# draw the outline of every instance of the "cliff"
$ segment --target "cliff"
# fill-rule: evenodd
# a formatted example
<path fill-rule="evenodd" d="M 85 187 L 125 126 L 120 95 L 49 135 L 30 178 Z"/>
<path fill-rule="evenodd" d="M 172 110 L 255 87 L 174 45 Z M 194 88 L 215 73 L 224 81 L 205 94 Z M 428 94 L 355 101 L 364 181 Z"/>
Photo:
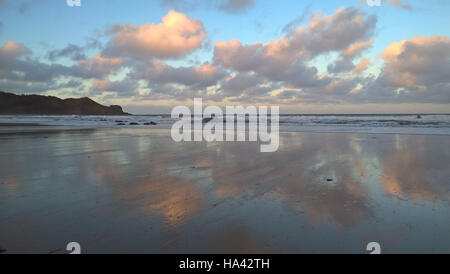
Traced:
<path fill-rule="evenodd" d="M 86 97 L 77 99 L 69 98 L 71 99 L 62 99 L 52 96 L 30 95 L 17 95 L 0 91 L 0 114 L 6 115 L 7 114 L 24 114 L 47 115 L 128 115 L 128 113 L 123 112 L 122 108 L 116 105 L 108 106 L 104 106 Z"/>

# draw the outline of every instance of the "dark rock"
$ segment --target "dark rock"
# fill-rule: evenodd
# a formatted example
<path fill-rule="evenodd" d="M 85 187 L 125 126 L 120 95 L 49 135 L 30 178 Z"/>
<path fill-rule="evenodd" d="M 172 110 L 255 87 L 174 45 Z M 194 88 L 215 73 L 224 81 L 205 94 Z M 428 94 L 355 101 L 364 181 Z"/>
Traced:
<path fill-rule="evenodd" d="M 210 122 L 213 118 L 204 118 L 202 121 L 202 123 L 206 123 Z"/>
<path fill-rule="evenodd" d="M 124 123 L 117 123 L 118 126 L 122 126 L 126 124 Z"/>
<path fill-rule="evenodd" d="M 134 122 L 130 122 L 129 125 L 139 125 L 139 123 Z"/>
<path fill-rule="evenodd" d="M 421 115 L 417 115 L 417 119 L 421 119 L 422 118 Z"/>
<path fill-rule="evenodd" d="M 104 106 L 86 97 L 74 99 L 75 98 L 61 99 L 53 96 L 31 95 L 17 95 L 0 91 L 0 114 L 6 115 L 15 114 L 56 115 L 130 115 L 124 112 L 120 106 Z"/>
<path fill-rule="evenodd" d="M 124 113 L 122 107 L 118 105 L 110 105 L 109 108 L 114 112 L 118 113 L 122 113 L 126 114 L 128 113 Z"/>
<path fill-rule="evenodd" d="M 123 123 L 125 121 L 119 120 L 114 121 L 117 123 Z"/>
<path fill-rule="evenodd" d="M 334 180 L 329 178 L 328 177 L 327 182 L 332 182 Z"/>

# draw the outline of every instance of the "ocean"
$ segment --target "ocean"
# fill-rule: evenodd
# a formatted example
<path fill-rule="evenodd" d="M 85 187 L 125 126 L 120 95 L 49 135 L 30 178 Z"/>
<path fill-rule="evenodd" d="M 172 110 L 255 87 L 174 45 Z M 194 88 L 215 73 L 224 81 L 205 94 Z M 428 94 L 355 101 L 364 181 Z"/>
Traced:
<path fill-rule="evenodd" d="M 378 114 L 288 114 L 279 116 L 280 132 L 327 132 L 382 133 L 411 134 L 450 135 L 450 114 L 409 114 L 386 114 L 382 115 Z M 173 119 L 167 114 L 160 115 L 142 115 L 120 116 L 84 116 L 76 115 L 56 116 L 34 115 L 0 115 L 0 124 L 28 124 L 48 126 L 67 126 L 97 128 L 143 128 L 147 127 L 162 129 L 170 129 L 172 125 L 177 119 Z M 158 125 L 144 125 L 154 121 Z"/>

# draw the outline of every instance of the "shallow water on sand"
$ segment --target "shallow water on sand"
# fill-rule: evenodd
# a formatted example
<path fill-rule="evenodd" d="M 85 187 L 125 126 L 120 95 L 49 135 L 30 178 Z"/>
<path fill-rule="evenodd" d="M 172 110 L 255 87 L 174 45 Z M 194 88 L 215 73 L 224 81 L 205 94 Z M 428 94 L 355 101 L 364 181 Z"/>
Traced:
<path fill-rule="evenodd" d="M 50 127 L 0 131 L 0 246 L 8 253 L 66 253 L 65 248 L 68 242 L 80 242 L 83 253 L 361 253 L 367 253 L 366 246 L 369 242 L 380 242 L 383 253 L 450 253 L 450 157 L 448 136 L 379 134 L 326 133 L 281 133 L 279 150 L 274 153 L 260 153 L 259 143 L 174 143 L 168 130 L 134 129 L 61 129 Z"/>

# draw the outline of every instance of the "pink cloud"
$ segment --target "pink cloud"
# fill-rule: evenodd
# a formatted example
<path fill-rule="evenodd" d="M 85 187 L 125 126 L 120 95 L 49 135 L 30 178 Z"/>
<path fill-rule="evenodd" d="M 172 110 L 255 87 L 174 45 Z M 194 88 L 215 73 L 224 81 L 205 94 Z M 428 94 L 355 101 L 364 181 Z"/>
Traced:
<path fill-rule="evenodd" d="M 202 22 L 198 20 L 190 18 L 182 13 L 171 10 L 167 15 L 162 18 L 162 23 L 158 24 L 146 24 L 135 26 L 131 24 L 121 25 L 117 25 L 111 29 L 112 37 L 105 51 L 107 53 L 118 56 L 132 56 L 140 58 L 149 58 L 153 57 L 164 58 L 173 58 L 183 56 L 192 51 L 201 47 L 202 43 L 207 36 Z"/>
<path fill-rule="evenodd" d="M 370 60 L 365 58 L 362 58 L 358 64 L 355 67 L 353 71 L 354 73 L 359 74 L 363 72 L 368 69 L 368 68 L 370 64 Z"/>
<path fill-rule="evenodd" d="M 441 82 L 447 82 L 450 77 L 450 64 L 448 60 L 450 60 L 450 38 L 443 36 L 431 36 L 427 37 L 419 36 L 415 37 L 390 44 L 381 55 L 385 62 L 385 66 L 383 71 L 386 81 L 391 85 L 395 87 L 423 87 L 430 84 L 435 84 Z"/>
<path fill-rule="evenodd" d="M 351 45 L 344 51 L 343 55 L 346 57 L 352 57 L 357 55 L 368 48 L 372 46 L 374 42 L 373 40 L 370 40 L 366 41 L 359 41 Z"/>
<path fill-rule="evenodd" d="M 373 41 L 367 41 L 367 37 L 371 35 L 374 29 L 376 22 L 376 17 L 370 16 L 366 16 L 361 12 L 352 8 L 340 8 L 333 15 L 316 16 L 311 19 L 309 26 L 302 26 L 296 29 L 292 34 L 284 36 L 277 40 L 272 40 L 264 44 L 259 42 L 249 45 L 243 45 L 236 39 L 228 41 L 220 41 L 215 44 L 215 49 L 214 60 L 221 63 L 230 68 L 241 71 L 258 70 L 265 70 L 274 72 L 280 69 L 285 69 L 297 65 L 300 61 L 309 60 L 321 54 L 336 51 L 341 51 L 346 50 L 346 54 L 354 55 L 373 44 Z"/>
<path fill-rule="evenodd" d="M 22 44 L 14 42 L 14 41 L 9 40 L 5 42 L 5 43 L 0 49 L 0 57 L 3 56 L 3 57 L 14 58 L 23 55 L 31 53 L 31 50 L 30 50 Z"/>

